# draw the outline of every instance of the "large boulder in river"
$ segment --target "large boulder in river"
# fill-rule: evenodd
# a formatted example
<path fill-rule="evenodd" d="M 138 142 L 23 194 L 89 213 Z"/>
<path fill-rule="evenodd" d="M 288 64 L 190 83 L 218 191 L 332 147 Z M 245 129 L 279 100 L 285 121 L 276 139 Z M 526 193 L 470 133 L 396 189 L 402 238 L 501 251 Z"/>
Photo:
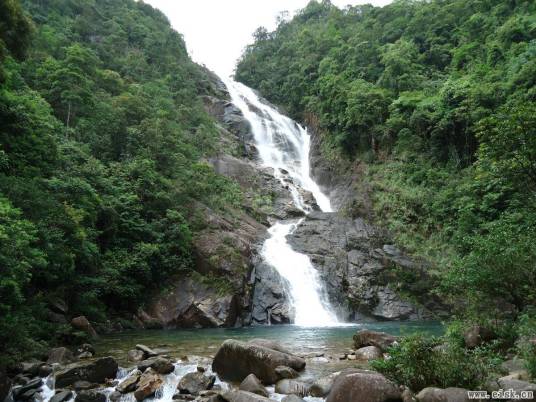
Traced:
<path fill-rule="evenodd" d="M 379 347 L 375 346 L 365 346 L 355 351 L 355 355 L 357 360 L 367 360 L 382 359 L 383 357 L 382 351 Z"/>
<path fill-rule="evenodd" d="M 102 393 L 95 390 L 86 390 L 80 392 L 76 394 L 75 402 L 106 402 L 106 396 Z"/>
<path fill-rule="evenodd" d="M 117 385 L 116 390 L 122 394 L 127 394 L 125 393 L 133 392 L 137 387 L 137 385 L 143 373 L 139 370 L 134 370 L 132 373 L 119 384 Z"/>
<path fill-rule="evenodd" d="M 397 337 L 386 333 L 368 330 L 360 330 L 353 336 L 354 346 L 357 350 L 358 349 L 369 346 L 374 346 L 378 348 L 384 353 L 393 343 L 397 341 Z"/>
<path fill-rule="evenodd" d="M 65 402 L 71 399 L 73 394 L 74 393 L 70 390 L 58 390 L 52 398 L 47 402 Z"/>
<path fill-rule="evenodd" d="M 355 369 L 348 369 L 340 373 L 335 380 L 328 396 L 325 402 L 389 402 L 402 401 L 402 392 L 397 385 L 380 374 L 372 371 Z"/>
<path fill-rule="evenodd" d="M 265 339 L 259 338 L 255 338 L 253 339 L 248 341 L 249 344 L 267 348 L 270 349 L 278 351 L 283 353 L 292 354 L 292 353 L 289 349 L 278 342 L 276 341 Z"/>
<path fill-rule="evenodd" d="M 277 382 L 275 386 L 275 392 L 281 394 L 286 394 L 286 395 L 290 394 L 297 395 L 303 397 L 307 395 L 309 390 L 308 385 L 302 382 L 296 380 L 290 379 L 282 379 Z"/>
<path fill-rule="evenodd" d="M 86 381 L 92 383 L 104 383 L 106 379 L 112 379 L 116 377 L 118 367 L 118 363 L 111 357 L 104 357 L 92 362 L 74 363 L 68 366 L 64 369 L 56 373 L 55 378 L 55 386 L 58 388 L 68 387 L 78 381 Z"/>
<path fill-rule="evenodd" d="M 299 371 L 304 369 L 306 363 L 304 359 L 291 354 L 278 351 L 264 347 L 233 340 L 226 340 L 219 349 L 214 359 L 212 366 L 213 369 L 223 380 L 240 382 L 253 372 L 264 384 L 274 384 L 279 378 L 275 369 L 279 366 L 287 366 Z"/>
<path fill-rule="evenodd" d="M 327 396 L 331 390 L 333 383 L 335 379 L 341 372 L 336 372 L 324 377 L 321 377 L 315 380 L 309 389 L 309 394 L 314 397 L 318 397 L 323 398 Z"/>
<path fill-rule="evenodd" d="M 138 363 L 138 369 L 143 373 L 147 368 L 151 368 L 160 374 L 169 374 L 173 372 L 175 368 L 173 364 L 169 359 L 162 357 L 153 357 L 142 361 Z"/>

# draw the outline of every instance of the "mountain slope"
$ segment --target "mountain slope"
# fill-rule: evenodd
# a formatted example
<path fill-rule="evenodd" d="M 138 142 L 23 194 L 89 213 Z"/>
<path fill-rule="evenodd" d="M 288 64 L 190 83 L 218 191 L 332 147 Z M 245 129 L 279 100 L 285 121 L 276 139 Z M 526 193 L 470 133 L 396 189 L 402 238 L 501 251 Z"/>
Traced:
<path fill-rule="evenodd" d="M 220 128 L 205 109 L 204 96 L 223 96 L 214 85 L 211 74 L 190 60 L 181 36 L 173 30 L 163 14 L 144 3 L 131 0 L 107 1 L 24 1 L 9 1 L 0 3 L 6 23 L 0 24 L 3 78 L 0 91 L 0 239 L 0 263 L 2 270 L 0 281 L 0 352 L 2 363 L 27 352 L 39 353 L 46 344 L 78 342 L 82 335 L 67 325 L 70 318 L 82 314 L 105 329 L 137 326 L 131 316 L 160 293 L 175 284 L 171 278 L 207 283 L 216 292 L 242 292 L 244 285 L 233 272 L 198 270 L 200 262 L 211 259 L 212 254 L 198 255 L 204 234 L 213 230 L 208 219 L 215 217 L 233 225 L 243 219 L 243 209 L 248 203 L 237 183 L 217 174 L 207 161 L 220 147 Z M 214 247 L 224 240 L 216 238 Z"/>
<path fill-rule="evenodd" d="M 441 284 L 433 290 L 453 300 L 467 313 L 494 317 L 509 313 L 516 315 L 535 302 L 536 255 L 531 245 L 535 242 L 536 148 L 535 136 L 536 8 L 532 1 L 396 1 L 383 8 L 362 5 L 339 10 L 328 1 L 311 2 L 290 21 L 282 21 L 273 33 L 260 28 L 237 66 L 236 78 L 259 91 L 271 101 L 284 107 L 295 117 L 306 123 L 315 134 L 316 152 L 312 164 L 318 177 L 348 214 L 369 216 L 392 230 L 398 242 L 434 263 L 429 271 Z M 416 279 L 400 271 L 399 282 L 411 283 Z M 348 190 L 358 193 L 348 197 Z"/>

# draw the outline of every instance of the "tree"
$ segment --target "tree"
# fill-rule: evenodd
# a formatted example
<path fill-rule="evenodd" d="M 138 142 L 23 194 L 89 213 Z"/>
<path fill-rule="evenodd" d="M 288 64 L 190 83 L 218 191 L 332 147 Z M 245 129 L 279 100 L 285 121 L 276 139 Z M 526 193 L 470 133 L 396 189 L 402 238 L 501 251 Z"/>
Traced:
<path fill-rule="evenodd" d="M 480 141 L 479 156 L 479 164 L 484 169 L 488 169 L 499 177 L 507 177 L 525 190 L 536 191 L 536 102 L 520 102 L 502 108 L 499 113 L 483 120 L 479 126 L 478 137 Z"/>

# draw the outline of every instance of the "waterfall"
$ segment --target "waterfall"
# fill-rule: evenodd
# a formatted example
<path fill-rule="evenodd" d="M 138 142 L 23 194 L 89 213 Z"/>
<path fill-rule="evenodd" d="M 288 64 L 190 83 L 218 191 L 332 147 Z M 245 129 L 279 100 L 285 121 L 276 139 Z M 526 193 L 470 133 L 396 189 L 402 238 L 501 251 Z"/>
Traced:
<path fill-rule="evenodd" d="M 310 137 L 307 130 L 260 99 L 253 90 L 240 83 L 227 80 L 225 82 L 233 102 L 242 112 L 245 118 L 250 122 L 262 164 L 273 169 L 274 175 L 284 185 L 288 187 L 295 205 L 305 213 L 309 213 L 310 209 L 303 200 L 301 189 L 311 192 L 321 210 L 325 212 L 332 212 L 330 201 L 310 175 L 309 153 L 310 149 Z M 286 237 L 295 230 L 302 220 L 276 222 L 269 230 L 270 238 L 265 241 L 262 250 L 262 256 L 266 262 L 273 266 L 283 278 L 287 279 L 290 285 L 290 298 L 295 314 L 294 324 L 305 326 L 323 326 L 336 325 L 338 321 L 328 302 L 320 279 L 308 256 L 297 252 L 288 244 Z M 289 183 L 282 171 L 293 180 Z"/>

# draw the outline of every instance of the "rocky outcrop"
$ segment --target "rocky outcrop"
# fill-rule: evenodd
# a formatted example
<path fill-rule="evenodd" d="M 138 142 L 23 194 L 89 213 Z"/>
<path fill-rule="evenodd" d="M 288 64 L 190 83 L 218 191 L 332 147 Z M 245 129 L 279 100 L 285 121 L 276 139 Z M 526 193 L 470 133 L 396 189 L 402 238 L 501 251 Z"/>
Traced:
<path fill-rule="evenodd" d="M 162 376 L 151 369 L 146 370 L 140 378 L 136 389 L 134 395 L 137 401 L 141 401 L 148 397 L 154 395 L 157 390 L 163 385 L 164 381 Z"/>
<path fill-rule="evenodd" d="M 254 276 L 254 289 L 252 305 L 252 324 L 287 324 L 291 322 L 294 315 L 288 295 L 289 283 L 270 265 L 263 261 L 259 261 L 255 267 Z"/>
<path fill-rule="evenodd" d="M 431 387 L 428 387 L 421 390 L 415 397 L 418 402 L 469 402 L 470 400 L 466 389 L 458 388 L 454 388 L 454 387 L 443 389 Z"/>
<path fill-rule="evenodd" d="M 55 385 L 58 389 L 72 385 L 78 381 L 86 381 L 90 383 L 104 383 L 106 379 L 115 379 L 118 368 L 118 364 L 112 357 L 105 357 L 92 362 L 73 363 L 55 374 Z"/>
<path fill-rule="evenodd" d="M 333 213 L 312 212 L 295 231 L 288 236 L 288 241 L 296 251 L 309 255 L 313 264 L 317 268 L 325 286 L 332 305 L 338 307 L 340 315 L 350 320 L 369 318 L 385 320 L 410 320 L 431 318 L 431 310 L 436 310 L 440 307 L 435 300 L 423 300 L 423 306 L 417 306 L 401 297 L 398 292 L 392 274 L 394 267 L 413 273 L 419 271 L 419 265 L 393 246 L 386 243 L 387 239 L 383 232 L 361 219 L 350 219 Z"/>
<path fill-rule="evenodd" d="M 356 333 L 353 337 L 354 347 L 359 350 L 365 347 L 377 347 L 380 351 L 384 352 L 399 339 L 397 337 L 386 333 L 368 330 L 361 330 Z"/>
<path fill-rule="evenodd" d="M 216 378 L 214 375 L 206 375 L 205 373 L 198 370 L 199 371 L 188 373 L 182 377 L 177 387 L 179 393 L 183 394 L 198 395 L 201 391 L 213 389 L 212 388 L 214 385 Z"/>
<path fill-rule="evenodd" d="M 165 293 L 160 295 L 146 310 L 146 314 L 152 318 L 159 321 L 164 328 L 171 328 L 233 327 L 239 319 L 241 312 L 239 297 L 233 294 L 222 294 L 208 283 L 202 283 L 202 278 L 187 277 L 171 279 L 173 287 Z"/>
<path fill-rule="evenodd" d="M 275 370 L 279 366 L 287 366 L 299 371 L 303 370 L 305 366 L 305 360 L 294 355 L 278 351 L 264 347 L 232 340 L 227 340 L 222 344 L 215 357 L 212 366 L 213 371 L 217 373 L 221 379 L 229 381 L 242 382 L 249 374 L 253 373 L 263 384 L 274 384 L 279 378 Z"/>
<path fill-rule="evenodd" d="M 353 402 L 357 401 L 364 402 L 393 402 L 398 401 L 402 402 L 402 392 L 398 386 L 380 374 L 372 371 L 355 369 L 349 369 L 340 373 L 336 378 L 325 402 Z"/>
<path fill-rule="evenodd" d="M 95 330 L 91 324 L 85 316 L 80 316 L 72 319 L 71 322 L 72 327 L 78 330 L 86 333 L 92 338 L 97 338 L 98 336 Z"/>
<path fill-rule="evenodd" d="M 313 115 L 308 115 L 304 121 L 312 138 L 310 156 L 311 175 L 329 198 L 333 209 L 355 217 L 360 216 L 368 219 L 372 218 L 372 203 L 370 199 L 370 190 L 363 179 L 364 175 L 364 165 L 360 163 L 352 164 L 340 157 L 335 159 L 330 157 L 326 157 L 322 151 L 325 133 L 320 130 L 317 118 Z"/>

